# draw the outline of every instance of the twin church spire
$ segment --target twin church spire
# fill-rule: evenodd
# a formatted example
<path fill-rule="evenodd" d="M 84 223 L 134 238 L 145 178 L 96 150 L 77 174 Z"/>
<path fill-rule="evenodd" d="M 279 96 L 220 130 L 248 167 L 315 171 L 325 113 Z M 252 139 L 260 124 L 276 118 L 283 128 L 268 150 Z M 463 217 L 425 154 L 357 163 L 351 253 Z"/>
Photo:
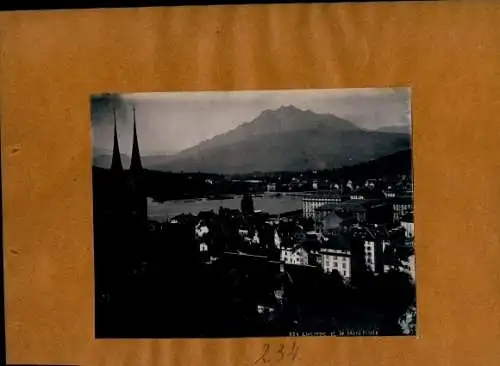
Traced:
<path fill-rule="evenodd" d="M 140 153 L 137 133 L 136 126 L 136 115 L 135 106 L 133 109 L 133 143 L 132 156 L 131 161 L 130 170 L 135 171 L 141 171 L 142 169 L 142 165 Z"/>
<path fill-rule="evenodd" d="M 131 162 L 130 167 L 130 171 L 142 171 L 142 164 L 139 147 L 136 125 L 136 114 L 135 107 L 133 107 L 133 142 Z M 111 170 L 118 171 L 122 171 L 123 167 L 119 145 L 117 131 L 117 127 L 116 112 L 117 111 L 113 110 L 114 122 L 114 133 L 113 152 L 112 159 Z"/>
<path fill-rule="evenodd" d="M 117 131 L 116 112 L 117 111 L 113 110 L 114 122 L 114 138 L 113 149 L 112 160 L 111 169 L 115 171 L 121 171 L 123 170 L 123 166 L 122 164 L 118 138 Z"/>

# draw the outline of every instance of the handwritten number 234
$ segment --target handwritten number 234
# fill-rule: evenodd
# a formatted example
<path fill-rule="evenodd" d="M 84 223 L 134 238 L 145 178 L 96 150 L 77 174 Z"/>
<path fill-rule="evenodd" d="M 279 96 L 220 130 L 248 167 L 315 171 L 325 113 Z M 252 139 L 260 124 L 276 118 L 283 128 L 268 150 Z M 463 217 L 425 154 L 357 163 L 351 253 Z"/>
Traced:
<path fill-rule="evenodd" d="M 283 343 L 273 350 L 269 344 L 264 344 L 263 350 L 261 355 L 255 362 L 255 364 L 263 363 L 266 364 L 272 362 L 270 361 L 280 362 L 287 358 L 291 359 L 293 362 L 297 358 L 298 352 L 298 347 L 294 341 L 290 347 L 286 347 Z"/>

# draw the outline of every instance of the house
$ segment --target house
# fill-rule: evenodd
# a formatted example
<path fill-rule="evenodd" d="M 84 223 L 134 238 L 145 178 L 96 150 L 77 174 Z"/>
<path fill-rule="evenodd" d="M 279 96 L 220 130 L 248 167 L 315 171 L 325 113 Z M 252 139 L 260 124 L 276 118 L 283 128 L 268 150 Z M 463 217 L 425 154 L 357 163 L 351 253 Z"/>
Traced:
<path fill-rule="evenodd" d="M 334 212 L 330 212 L 330 213 L 324 216 L 323 217 L 319 225 L 320 225 L 321 230 L 325 235 L 329 235 L 339 230 L 343 222 L 343 219 L 338 215 Z"/>
<path fill-rule="evenodd" d="M 349 280 L 351 277 L 351 250 L 349 241 L 342 234 L 338 234 L 334 237 L 329 239 L 320 250 L 322 267 L 325 273 L 329 273 L 335 270 L 339 272 L 345 280 Z"/>
<path fill-rule="evenodd" d="M 413 212 L 413 200 L 412 196 L 396 196 L 393 200 L 392 198 L 393 207 L 394 221 L 399 221 L 403 218 L 402 217 L 409 213 Z"/>
<path fill-rule="evenodd" d="M 401 219 L 401 225 L 405 230 L 405 234 L 406 238 L 413 238 L 414 236 L 414 216 L 412 212 L 404 215 Z"/>
<path fill-rule="evenodd" d="M 373 272 L 375 272 L 375 256 L 376 258 L 375 251 L 375 242 L 371 240 L 365 240 L 364 244 L 365 260 L 366 267 L 368 268 Z"/>
<path fill-rule="evenodd" d="M 286 248 L 282 247 L 281 252 L 281 259 L 284 263 L 288 264 L 303 265 L 308 265 L 309 259 L 308 252 L 303 248 L 299 246 L 294 247 L 290 247 Z"/>
<path fill-rule="evenodd" d="M 364 232 L 364 255 L 366 267 L 376 274 L 380 274 L 385 271 L 384 264 L 384 256 L 383 254 L 385 249 L 390 243 L 389 233 L 382 227 L 375 225 L 371 227 L 366 226 L 363 228 Z"/>
<path fill-rule="evenodd" d="M 319 251 L 321 244 L 322 240 L 318 239 L 318 233 L 313 232 L 298 244 L 286 246 L 281 246 L 281 260 L 286 264 L 288 264 L 318 266 L 322 263 L 321 262 Z"/>
<path fill-rule="evenodd" d="M 409 274 L 412 279 L 413 283 L 415 281 L 416 277 L 415 257 L 414 253 L 409 256 L 407 260 L 403 261 L 402 260 L 402 265 L 400 269 L 401 270 L 406 273 Z"/>
<path fill-rule="evenodd" d="M 393 270 L 404 272 L 408 274 L 415 280 L 415 257 L 413 245 L 413 239 L 409 239 L 404 237 L 406 233 L 403 227 L 399 227 L 390 231 L 391 241 L 390 246 L 384 246 L 384 251 L 385 259 L 389 261 L 384 264 L 384 273 Z"/>

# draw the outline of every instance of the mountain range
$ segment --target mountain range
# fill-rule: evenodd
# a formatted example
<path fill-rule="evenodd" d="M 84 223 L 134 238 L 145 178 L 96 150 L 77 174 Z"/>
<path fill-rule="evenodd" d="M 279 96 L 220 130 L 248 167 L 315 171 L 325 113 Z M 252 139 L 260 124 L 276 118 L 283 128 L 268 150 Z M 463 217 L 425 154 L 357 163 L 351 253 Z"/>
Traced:
<path fill-rule="evenodd" d="M 331 169 L 364 162 L 410 148 L 410 127 L 398 126 L 376 130 L 366 130 L 347 120 L 331 114 L 320 114 L 307 110 L 302 110 L 292 106 L 283 106 L 275 110 L 266 110 L 253 120 L 242 124 L 234 129 L 173 155 L 143 157 L 144 166 L 152 170 L 169 171 L 200 172 L 231 174 L 238 173 L 282 171 L 296 171 L 314 169 Z M 110 159 L 105 154 L 94 158 L 94 166 L 109 166 Z"/>

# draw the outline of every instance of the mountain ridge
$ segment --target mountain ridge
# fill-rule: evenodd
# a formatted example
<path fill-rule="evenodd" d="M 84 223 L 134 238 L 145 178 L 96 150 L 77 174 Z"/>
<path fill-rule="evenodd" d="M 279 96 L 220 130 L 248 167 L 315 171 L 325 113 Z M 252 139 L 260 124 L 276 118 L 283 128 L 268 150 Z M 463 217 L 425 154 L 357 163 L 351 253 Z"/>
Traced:
<path fill-rule="evenodd" d="M 331 169 L 363 162 L 396 152 L 410 148 L 409 128 L 407 133 L 395 133 L 385 130 L 369 130 L 361 127 L 350 121 L 331 114 L 322 114 L 288 105 L 272 110 L 264 110 L 252 120 L 241 124 L 233 129 L 169 156 L 158 156 L 153 158 L 143 157 L 143 163 L 146 168 L 156 170 L 231 174 L 258 171 L 278 171 L 287 170 L 294 171 L 312 169 Z"/>
<path fill-rule="evenodd" d="M 378 158 L 398 151 L 409 149 L 409 136 L 396 134 L 364 132 L 346 132 L 340 133 L 336 131 L 301 131 L 278 134 L 271 134 L 252 138 L 242 142 L 206 150 L 195 156 L 186 156 L 175 159 L 164 165 L 150 168 L 160 170 L 230 174 L 239 173 L 248 173 L 258 171 L 299 171 L 311 169 L 331 169 L 363 162 Z M 316 146 L 311 150 L 311 145 Z M 363 145 L 363 149 L 358 148 Z M 334 141 L 338 143 L 329 143 Z"/>
<path fill-rule="evenodd" d="M 256 117 L 249 122 L 245 122 L 230 130 L 203 141 L 196 145 L 183 150 L 172 156 L 196 154 L 203 150 L 217 146 L 226 145 L 242 141 L 251 136 L 260 136 L 275 133 L 281 133 L 291 131 L 308 129 L 313 127 L 320 128 L 327 124 L 336 124 L 335 128 L 346 130 L 362 129 L 360 127 L 351 122 L 341 118 L 333 114 L 319 114 L 309 110 L 303 110 L 291 105 L 287 105 L 274 110 L 268 109 L 264 110 Z"/>

